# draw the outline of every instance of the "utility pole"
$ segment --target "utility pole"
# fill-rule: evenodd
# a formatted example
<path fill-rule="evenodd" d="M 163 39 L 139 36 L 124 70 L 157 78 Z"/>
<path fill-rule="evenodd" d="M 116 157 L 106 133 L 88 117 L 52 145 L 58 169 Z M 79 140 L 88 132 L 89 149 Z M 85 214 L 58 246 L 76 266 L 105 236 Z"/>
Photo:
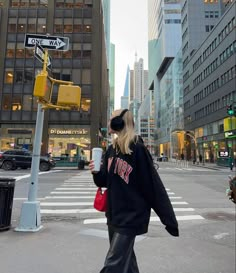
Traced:
<path fill-rule="evenodd" d="M 44 110 L 41 103 L 38 103 L 37 114 L 34 143 L 33 150 L 31 170 L 31 177 L 30 181 L 28 197 L 28 201 L 25 201 L 22 206 L 19 226 L 14 230 L 27 232 L 29 231 L 34 232 L 39 231 L 42 227 L 41 222 L 40 207 L 40 203 L 37 199 L 38 183 L 38 177 L 40 160 L 41 148 L 42 136 L 44 116 Z M 47 65 L 48 53 L 47 48 L 45 51 L 43 69 L 41 75 L 47 79 L 48 74 L 46 68 L 47 70 Z M 47 86 L 42 86 L 45 88 Z"/>

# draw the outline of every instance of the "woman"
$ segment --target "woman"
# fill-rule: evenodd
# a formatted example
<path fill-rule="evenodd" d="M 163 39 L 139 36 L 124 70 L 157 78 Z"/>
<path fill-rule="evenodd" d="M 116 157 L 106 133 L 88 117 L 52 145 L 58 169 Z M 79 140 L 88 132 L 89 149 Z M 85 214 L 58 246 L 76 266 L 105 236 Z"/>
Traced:
<path fill-rule="evenodd" d="M 139 271 L 133 248 L 136 235 L 147 233 L 152 208 L 157 214 L 169 233 L 174 236 L 179 236 L 178 226 L 173 209 L 161 180 L 154 168 L 151 156 L 141 140 L 135 134 L 133 117 L 130 111 L 121 109 L 113 112 L 111 119 L 108 125 L 110 134 L 116 134 L 117 136 L 109 147 L 105 154 L 100 172 L 93 172 L 94 165 L 92 160 L 89 165 L 95 184 L 99 187 L 107 187 L 108 191 L 108 208 L 106 213 L 110 245 L 105 261 L 104 266 L 99 273 L 138 273 Z"/>

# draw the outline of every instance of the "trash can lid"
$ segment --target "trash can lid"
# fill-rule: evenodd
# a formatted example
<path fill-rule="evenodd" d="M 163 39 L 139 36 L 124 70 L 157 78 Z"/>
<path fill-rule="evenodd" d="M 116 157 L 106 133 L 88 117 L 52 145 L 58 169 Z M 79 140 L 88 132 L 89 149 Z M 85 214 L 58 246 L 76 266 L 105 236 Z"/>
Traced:
<path fill-rule="evenodd" d="M 0 177 L 0 182 L 14 182 L 17 180 L 14 178 L 4 177 Z"/>

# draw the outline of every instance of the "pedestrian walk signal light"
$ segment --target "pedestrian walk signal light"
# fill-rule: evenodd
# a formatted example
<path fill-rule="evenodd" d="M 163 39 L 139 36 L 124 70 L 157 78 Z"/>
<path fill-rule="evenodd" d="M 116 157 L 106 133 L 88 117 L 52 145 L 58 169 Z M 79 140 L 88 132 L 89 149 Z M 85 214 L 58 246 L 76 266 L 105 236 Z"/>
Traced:
<path fill-rule="evenodd" d="M 227 108 L 227 114 L 230 116 L 234 116 L 235 113 L 233 105 L 231 104 L 232 105 L 228 105 Z"/>
<path fill-rule="evenodd" d="M 48 82 L 47 75 L 46 73 L 44 74 L 40 74 L 36 76 L 34 87 L 34 96 L 41 98 L 49 97 L 48 96 L 49 92 L 49 87 Z"/>
<path fill-rule="evenodd" d="M 74 106 L 78 107 L 80 106 L 81 96 L 81 89 L 79 86 L 67 85 L 60 85 L 59 88 L 58 92 L 57 105 L 68 106 Z"/>

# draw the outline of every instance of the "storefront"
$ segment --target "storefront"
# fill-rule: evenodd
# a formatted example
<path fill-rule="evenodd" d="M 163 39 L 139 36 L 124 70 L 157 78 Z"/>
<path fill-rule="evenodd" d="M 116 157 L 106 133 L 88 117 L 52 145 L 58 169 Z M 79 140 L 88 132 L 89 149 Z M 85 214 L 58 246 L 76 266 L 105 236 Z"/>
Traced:
<path fill-rule="evenodd" d="M 90 151 L 91 143 L 90 134 L 90 130 L 89 126 L 84 126 L 77 129 L 72 129 L 67 126 L 61 127 L 53 127 L 49 128 L 48 133 L 48 152 L 54 157 L 64 157 L 62 156 L 73 157 L 83 155 L 86 159 L 90 160 Z M 33 150 L 33 146 L 35 130 L 34 128 L 11 128 L 0 128 L 0 151 L 3 151 L 11 149 L 21 149 L 23 148 L 32 151 Z"/>
<path fill-rule="evenodd" d="M 220 165 L 228 166 L 229 157 L 236 158 L 236 130 L 234 130 L 229 132 L 225 132 L 220 134 L 208 136 L 204 136 L 200 138 L 197 139 L 198 145 L 199 153 L 202 157 L 202 161 L 205 162 L 216 163 Z"/>
<path fill-rule="evenodd" d="M 63 128 L 52 127 L 51 129 L 50 127 L 48 132 L 49 138 L 48 152 L 49 154 L 50 152 L 53 157 L 61 157 L 65 156 L 70 157 L 74 157 L 79 155 L 82 153 L 89 161 L 90 155 L 90 149 L 91 145 L 90 134 L 90 129 L 88 128 L 81 128 L 77 129 Z"/>
<path fill-rule="evenodd" d="M 34 133 L 34 128 L 9 128 L 12 125 L 8 125 L 8 128 L 4 128 L 0 128 L 0 151 L 3 151 L 11 149 L 20 149 L 24 148 L 28 150 L 32 150 L 32 144 Z"/>

